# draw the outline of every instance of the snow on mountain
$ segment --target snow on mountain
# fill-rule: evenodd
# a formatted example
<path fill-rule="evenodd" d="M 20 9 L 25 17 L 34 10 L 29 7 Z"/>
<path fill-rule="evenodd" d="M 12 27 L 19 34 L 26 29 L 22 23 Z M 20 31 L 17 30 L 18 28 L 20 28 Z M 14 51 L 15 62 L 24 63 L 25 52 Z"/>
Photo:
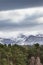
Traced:
<path fill-rule="evenodd" d="M 5 44 L 13 44 L 24 45 L 28 45 L 37 43 L 42 44 L 43 44 L 43 34 L 37 34 L 36 36 L 32 35 L 27 36 L 22 34 L 19 35 L 15 38 L 11 39 L 13 38 L 8 39 L 10 38 L 0 38 L 0 43 Z"/>
<path fill-rule="evenodd" d="M 39 36 L 29 35 L 31 36 L 27 37 L 26 42 L 30 44 L 39 43 L 39 44 L 43 44 L 43 37 L 38 35 Z"/>
<path fill-rule="evenodd" d="M 9 39 L 5 38 L 2 38 L 0 41 L 2 44 L 10 44 L 14 43 L 14 40 Z"/>
<path fill-rule="evenodd" d="M 21 34 L 17 36 L 19 37 L 16 38 L 16 44 L 23 45 L 24 45 L 24 43 L 27 37 L 25 35 Z"/>
<path fill-rule="evenodd" d="M 35 36 L 39 37 L 43 37 L 43 34 L 38 34 Z"/>

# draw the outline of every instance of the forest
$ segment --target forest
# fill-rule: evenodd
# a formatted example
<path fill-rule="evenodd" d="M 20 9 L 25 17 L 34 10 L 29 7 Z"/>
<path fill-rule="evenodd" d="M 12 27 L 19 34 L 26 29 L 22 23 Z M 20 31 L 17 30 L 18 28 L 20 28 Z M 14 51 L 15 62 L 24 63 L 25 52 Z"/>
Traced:
<path fill-rule="evenodd" d="M 43 65 L 43 45 L 38 44 L 38 43 L 31 45 L 21 45 L 21 46 L 16 44 L 12 45 L 11 44 L 5 45 L 7 44 L 1 44 L 0 42 L 0 65 L 30 65 L 30 59 L 33 55 L 36 59 L 36 57 L 40 57 L 40 60 Z"/>

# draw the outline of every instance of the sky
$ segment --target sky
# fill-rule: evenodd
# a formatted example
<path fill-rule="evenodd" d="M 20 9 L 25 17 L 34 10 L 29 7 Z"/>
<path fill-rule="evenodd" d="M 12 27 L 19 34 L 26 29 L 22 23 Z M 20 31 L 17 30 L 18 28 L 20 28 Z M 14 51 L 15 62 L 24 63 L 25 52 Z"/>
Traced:
<path fill-rule="evenodd" d="M 6 38 L 11 37 L 15 37 L 19 34 L 22 33 L 28 35 L 33 34 L 34 35 L 39 34 L 43 34 L 43 0 L 0 0 L 0 37 L 8 37 Z"/>

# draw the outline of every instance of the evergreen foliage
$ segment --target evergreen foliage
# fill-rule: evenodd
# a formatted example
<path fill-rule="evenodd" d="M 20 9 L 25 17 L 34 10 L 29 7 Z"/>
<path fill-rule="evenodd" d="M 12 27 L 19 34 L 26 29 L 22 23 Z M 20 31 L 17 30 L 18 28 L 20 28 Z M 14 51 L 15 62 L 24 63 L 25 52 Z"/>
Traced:
<path fill-rule="evenodd" d="M 43 45 L 40 45 L 37 43 L 31 46 L 32 45 L 28 46 L 30 45 L 26 46 L 28 45 L 24 46 L 26 45 L 23 46 L 17 45 L 16 44 L 14 45 L 9 44 L 9 45 L 4 44 L 4 45 L 0 43 L 0 65 L 29 65 L 29 63 L 31 56 L 37 57 L 35 56 L 37 56 L 37 48 L 39 52 L 38 53 L 39 55 L 40 53 L 40 57 L 42 64 L 43 62 Z"/>

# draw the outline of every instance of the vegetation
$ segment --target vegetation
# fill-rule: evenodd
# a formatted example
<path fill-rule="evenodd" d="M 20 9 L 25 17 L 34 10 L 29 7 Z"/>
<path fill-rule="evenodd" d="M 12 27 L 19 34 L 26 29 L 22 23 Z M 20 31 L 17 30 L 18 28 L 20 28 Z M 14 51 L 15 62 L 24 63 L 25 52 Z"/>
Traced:
<path fill-rule="evenodd" d="M 10 45 L 8 45 L 4 44 L 4 45 L 0 43 L 0 65 L 29 65 L 29 60 L 31 57 L 32 56 L 36 57 L 37 55 L 40 56 L 41 61 L 43 64 L 43 45 L 40 45 L 37 43 L 31 46 L 27 45 L 29 46 L 25 45 L 27 46 L 23 45 L 25 46 L 15 45 L 17 44 L 13 45 L 8 44 Z"/>

